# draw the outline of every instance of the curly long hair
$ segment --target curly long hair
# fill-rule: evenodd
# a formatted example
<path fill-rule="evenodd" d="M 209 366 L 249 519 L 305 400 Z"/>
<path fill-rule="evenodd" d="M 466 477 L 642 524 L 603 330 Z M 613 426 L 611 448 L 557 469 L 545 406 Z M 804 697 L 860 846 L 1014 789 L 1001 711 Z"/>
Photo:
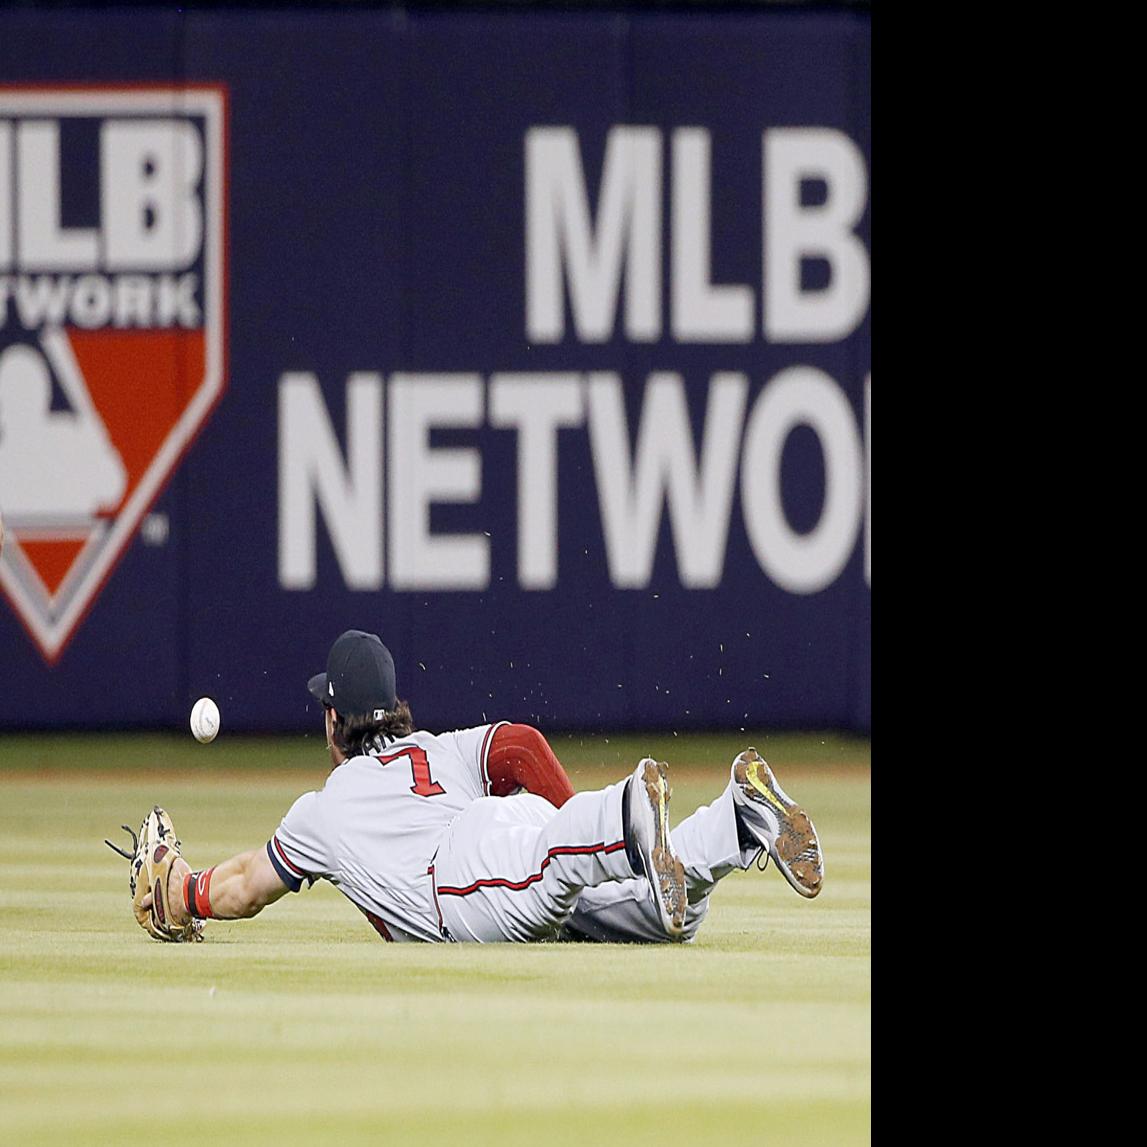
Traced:
<path fill-rule="evenodd" d="M 351 714 L 345 716 L 337 711 L 332 734 L 332 742 L 348 759 L 368 752 L 381 746 L 387 740 L 403 737 L 414 731 L 414 722 L 409 704 L 403 700 L 398 700 L 393 710 L 387 710 L 382 721 L 375 721 L 371 716 Z"/>

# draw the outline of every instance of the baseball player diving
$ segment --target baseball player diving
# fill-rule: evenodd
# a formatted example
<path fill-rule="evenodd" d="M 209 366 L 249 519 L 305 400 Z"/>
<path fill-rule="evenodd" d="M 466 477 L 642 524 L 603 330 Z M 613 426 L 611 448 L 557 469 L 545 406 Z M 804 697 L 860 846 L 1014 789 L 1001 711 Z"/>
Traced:
<path fill-rule="evenodd" d="M 623 941 L 692 941 L 707 914 L 710 894 L 723 876 L 749 867 L 764 851 L 796 891 L 809 899 L 821 891 L 824 867 L 817 834 L 807 813 L 783 792 L 766 762 L 750 747 L 735 757 L 725 791 L 670 830 L 667 764 L 643 758 L 629 777 L 599 790 L 576 793 L 543 734 L 529 725 L 500 722 L 438 734 L 415 728 L 410 707 L 397 697 L 394 659 L 377 635 L 350 629 L 332 643 L 325 671 L 310 678 L 307 688 L 322 703 L 331 770 L 323 787 L 298 797 L 266 844 L 196 872 L 184 858 L 169 815 L 158 805 L 145 818 L 131 853 L 107 843 L 132 861 L 130 880 L 135 918 L 157 940 L 201 940 L 204 920 L 252 918 L 269 905 L 322 879 L 334 884 L 389 941 L 514 942 L 584 939 Z"/>

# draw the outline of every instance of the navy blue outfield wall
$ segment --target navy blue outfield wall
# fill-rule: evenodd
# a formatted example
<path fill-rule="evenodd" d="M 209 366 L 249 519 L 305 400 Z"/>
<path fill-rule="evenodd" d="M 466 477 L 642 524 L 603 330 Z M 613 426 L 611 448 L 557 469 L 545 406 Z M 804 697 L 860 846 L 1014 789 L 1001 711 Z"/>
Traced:
<path fill-rule="evenodd" d="M 552 729 L 871 728 L 870 20 L 867 12 L 763 10 L 731 12 L 45 11 L 0 10 L 0 514 L 0 727 L 183 727 L 195 697 L 214 695 L 230 731 L 315 728 L 305 682 L 343 628 L 377 630 L 396 655 L 400 693 L 431 728 L 508 718 Z"/>

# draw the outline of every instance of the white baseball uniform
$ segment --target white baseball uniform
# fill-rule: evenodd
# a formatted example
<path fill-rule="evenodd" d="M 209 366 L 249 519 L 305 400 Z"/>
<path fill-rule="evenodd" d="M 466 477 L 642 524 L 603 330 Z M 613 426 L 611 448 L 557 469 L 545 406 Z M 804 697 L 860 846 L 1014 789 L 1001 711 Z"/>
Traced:
<path fill-rule="evenodd" d="M 635 874 L 627 855 L 622 826 L 623 781 L 600 790 L 575 794 L 559 809 L 537 794 L 492 797 L 488 766 L 490 742 L 500 723 L 440 734 L 418 731 L 334 767 L 322 790 L 306 793 L 293 804 L 266 848 L 280 879 L 293 891 L 326 878 L 366 915 L 382 936 L 393 941 L 523 941 L 585 937 L 602 940 L 666 940 L 648 880 Z M 731 793 L 728 788 L 714 804 L 700 809 L 672 830 L 673 845 L 686 869 L 689 905 L 685 937 L 692 938 L 707 912 L 709 893 L 723 874 L 749 865 L 758 851 L 739 848 Z"/>

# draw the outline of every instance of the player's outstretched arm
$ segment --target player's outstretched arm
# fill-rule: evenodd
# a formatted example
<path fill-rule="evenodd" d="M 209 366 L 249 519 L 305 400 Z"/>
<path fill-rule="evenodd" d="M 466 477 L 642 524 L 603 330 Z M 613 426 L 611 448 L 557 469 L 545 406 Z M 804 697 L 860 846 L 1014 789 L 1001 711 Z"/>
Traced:
<path fill-rule="evenodd" d="M 178 859 L 171 869 L 168 886 L 171 909 L 177 925 L 184 923 L 193 915 L 200 918 L 239 919 L 253 917 L 265 907 L 279 899 L 289 891 L 273 867 L 264 847 L 240 854 L 210 869 L 195 874 L 185 859 Z M 143 906 L 148 907 L 148 897 Z"/>

